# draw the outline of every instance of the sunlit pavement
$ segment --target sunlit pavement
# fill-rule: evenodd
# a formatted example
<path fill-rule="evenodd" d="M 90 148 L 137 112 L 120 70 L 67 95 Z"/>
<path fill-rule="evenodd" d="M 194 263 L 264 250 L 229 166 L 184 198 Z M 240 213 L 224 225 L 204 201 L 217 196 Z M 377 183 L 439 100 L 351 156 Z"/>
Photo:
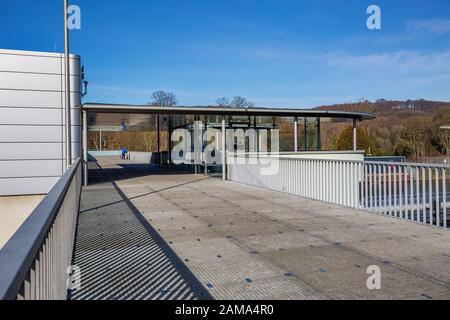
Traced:
<path fill-rule="evenodd" d="M 82 270 L 82 289 L 74 292 L 73 299 L 351 299 L 450 299 L 450 233 L 441 229 L 393 219 L 364 212 L 230 182 L 224 182 L 217 178 L 190 174 L 179 171 L 160 170 L 130 161 L 103 158 L 97 167 L 93 162 L 91 175 L 93 184 L 83 190 L 82 203 L 74 262 Z M 381 271 L 381 290 L 368 290 L 368 266 L 378 266 Z"/>

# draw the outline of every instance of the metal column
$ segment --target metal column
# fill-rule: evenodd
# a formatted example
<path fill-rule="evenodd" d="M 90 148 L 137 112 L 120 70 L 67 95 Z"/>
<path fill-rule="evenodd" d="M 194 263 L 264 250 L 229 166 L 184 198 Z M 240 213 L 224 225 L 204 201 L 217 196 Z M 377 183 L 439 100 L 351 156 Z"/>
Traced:
<path fill-rule="evenodd" d="M 226 125 L 225 116 L 222 120 L 222 175 L 223 181 L 226 181 L 227 179 L 227 173 L 226 160 L 227 162 L 226 155 Z"/>
<path fill-rule="evenodd" d="M 82 140 L 83 148 L 83 176 L 84 180 L 83 181 L 84 186 L 88 186 L 88 114 L 87 110 L 82 112 L 83 120 L 83 136 Z"/>
<path fill-rule="evenodd" d="M 162 164 L 162 158 L 160 142 L 160 118 L 159 114 L 156 115 L 157 129 L 157 142 L 158 158 L 159 165 L 161 168 Z"/>
<path fill-rule="evenodd" d="M 204 134 L 205 134 L 208 129 L 208 116 L 205 116 L 204 127 L 204 129 L 202 133 L 202 140 L 204 145 L 205 143 L 205 146 L 202 145 L 202 150 L 203 152 L 205 147 L 206 148 L 208 141 L 203 141 Z M 208 165 L 207 160 L 205 157 L 204 153 L 202 152 L 204 165 L 205 175 L 206 176 L 208 176 Z"/>
<path fill-rule="evenodd" d="M 64 29 L 65 27 L 64 36 L 64 54 L 65 76 L 65 109 L 66 113 L 65 117 L 66 125 L 65 131 L 66 135 L 66 168 L 68 169 L 72 164 L 72 150 L 71 127 L 71 112 L 70 75 L 69 44 L 68 14 L 68 0 L 64 0 Z"/>
<path fill-rule="evenodd" d="M 296 116 L 294 119 L 294 152 L 298 152 L 298 119 Z"/>
<path fill-rule="evenodd" d="M 307 125 L 307 118 L 304 118 L 304 149 L 305 151 L 309 151 L 308 142 Z"/>
<path fill-rule="evenodd" d="M 256 152 L 259 152 L 259 146 L 258 135 L 257 124 L 257 120 L 256 116 L 253 116 L 253 121 L 254 137 L 253 136 L 254 142 L 254 147 L 256 149 L 252 151 Z"/>
<path fill-rule="evenodd" d="M 172 159 L 171 154 L 172 150 L 171 131 L 171 127 L 172 125 L 171 121 L 171 117 L 169 114 L 168 116 L 168 124 L 167 128 L 168 134 L 168 165 L 170 169 L 172 163 Z"/>
<path fill-rule="evenodd" d="M 353 150 L 356 151 L 357 151 L 357 120 L 355 119 L 353 119 Z"/>

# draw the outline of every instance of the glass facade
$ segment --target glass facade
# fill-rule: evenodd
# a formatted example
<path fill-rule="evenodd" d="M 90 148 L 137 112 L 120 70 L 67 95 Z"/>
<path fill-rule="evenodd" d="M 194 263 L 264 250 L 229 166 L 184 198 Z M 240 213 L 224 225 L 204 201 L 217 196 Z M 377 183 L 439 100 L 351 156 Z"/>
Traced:
<path fill-rule="evenodd" d="M 173 144 L 170 140 L 172 132 L 177 129 L 188 129 L 193 137 L 195 122 L 199 120 L 201 129 L 209 128 L 222 130 L 222 120 L 225 118 L 227 129 L 243 129 L 268 130 L 269 149 L 270 151 L 270 129 L 279 129 L 280 152 L 295 152 L 295 140 L 294 117 L 248 116 L 196 115 L 165 115 L 96 113 L 90 112 L 88 117 L 89 133 L 88 146 L 90 150 L 119 150 L 124 145 L 130 150 L 138 151 L 167 153 L 170 158 L 169 150 L 173 149 Z M 321 132 L 322 124 L 334 123 L 330 118 L 305 117 L 297 118 L 298 144 L 298 151 L 313 151 L 322 150 L 322 145 L 329 147 L 321 140 Z M 246 137 L 246 151 L 255 151 L 250 149 L 249 137 Z M 202 141 L 203 147 L 215 139 L 211 138 L 210 141 Z"/>
<path fill-rule="evenodd" d="M 321 122 L 321 118 L 298 118 L 298 145 L 299 151 L 322 151 L 320 137 Z"/>

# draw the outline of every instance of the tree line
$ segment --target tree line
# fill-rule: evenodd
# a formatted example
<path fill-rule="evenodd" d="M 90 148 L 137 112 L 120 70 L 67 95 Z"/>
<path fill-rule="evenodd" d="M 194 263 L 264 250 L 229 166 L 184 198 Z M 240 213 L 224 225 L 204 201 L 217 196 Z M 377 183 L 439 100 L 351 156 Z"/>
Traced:
<path fill-rule="evenodd" d="M 450 131 L 442 128 L 450 124 L 450 103 L 423 100 L 389 101 L 381 99 L 374 102 L 365 101 L 354 103 L 320 107 L 320 109 L 331 110 L 370 112 L 375 114 L 378 118 L 360 123 L 358 147 L 375 156 L 404 156 L 411 160 L 418 160 L 425 157 L 433 157 L 450 156 Z M 343 128 L 341 123 L 339 133 L 329 133 L 324 139 L 330 141 L 330 148 L 336 150 L 344 150 L 353 143 L 351 129 L 348 125 Z"/>
<path fill-rule="evenodd" d="M 316 109 L 327 110 L 356 111 L 374 113 L 378 118 L 360 123 L 358 129 L 358 136 L 357 143 L 358 149 L 363 150 L 368 154 L 376 156 L 404 156 L 411 160 L 418 160 L 424 157 L 450 156 L 450 131 L 441 128 L 450 125 L 450 103 L 437 101 L 419 100 L 396 101 L 380 99 L 373 102 L 366 100 L 350 103 L 320 107 Z M 122 145 L 128 145 L 138 151 L 154 151 L 157 144 L 157 136 L 153 129 L 152 132 L 104 133 L 102 149 L 116 150 Z M 351 150 L 353 146 L 353 131 L 350 122 L 333 121 L 323 124 L 321 132 L 321 144 L 323 150 Z M 147 105 L 170 107 L 178 104 L 178 99 L 174 93 L 160 90 L 153 93 L 152 99 Z M 256 104 L 243 97 L 237 96 L 233 98 L 222 97 L 216 100 L 216 106 L 226 108 L 253 108 Z M 288 125 L 282 128 L 283 132 L 281 139 L 289 140 L 284 143 L 290 147 L 293 136 L 293 127 Z M 89 143 L 92 148 L 99 149 L 99 139 L 97 133 L 90 133 Z M 165 132 L 161 135 L 160 145 L 167 149 Z M 160 127 L 164 132 L 167 125 L 161 118 Z M 154 125 L 156 131 L 156 116 Z"/>

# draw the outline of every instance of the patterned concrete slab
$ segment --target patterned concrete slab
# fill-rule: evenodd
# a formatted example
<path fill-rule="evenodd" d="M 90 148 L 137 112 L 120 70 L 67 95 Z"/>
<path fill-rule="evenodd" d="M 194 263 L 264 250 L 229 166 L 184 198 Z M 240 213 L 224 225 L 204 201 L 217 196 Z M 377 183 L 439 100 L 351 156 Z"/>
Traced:
<path fill-rule="evenodd" d="M 187 300 L 208 299 L 212 298 L 203 285 L 196 279 L 185 265 L 157 234 L 155 230 L 142 221 L 142 217 L 128 201 L 117 187 L 114 182 L 103 182 L 83 189 L 73 264 L 81 268 L 82 288 L 71 292 L 70 299 L 77 300 L 166 300 L 178 299 Z M 99 181 L 107 180 L 116 174 L 98 169 Z"/>
<path fill-rule="evenodd" d="M 376 215 L 230 182 L 224 182 L 216 178 L 158 170 L 128 162 L 123 163 L 106 160 L 101 163 L 103 170 L 98 170 L 94 180 L 113 179 L 123 197 L 144 220 L 128 221 L 133 231 L 145 222 L 150 225 L 165 244 L 173 251 L 201 285 L 216 299 L 450 299 L 450 233 L 444 230 Z M 81 215 L 80 225 L 86 224 L 86 234 L 91 234 L 84 242 L 79 240 L 81 251 L 93 250 L 91 242 L 104 246 L 98 231 L 117 247 L 128 247 L 133 244 L 151 247 L 151 242 L 144 234 L 137 238 L 128 238 L 116 227 L 122 223 L 123 203 L 117 199 L 101 184 L 83 190 L 83 206 L 85 210 L 110 203 L 102 208 L 101 214 L 109 223 L 102 232 L 95 224 L 100 217 Z M 367 267 L 377 265 L 381 268 L 382 290 L 369 290 L 365 284 L 368 278 Z M 139 251 L 119 267 L 138 272 L 131 265 L 138 259 Z M 123 286 L 123 292 L 142 276 L 136 274 L 132 281 Z M 157 273 L 147 274 L 147 278 L 158 277 Z M 92 251 L 89 256 L 95 256 L 98 252 Z M 95 292 L 95 282 L 90 286 Z M 146 261 L 151 263 L 151 256 Z"/>

